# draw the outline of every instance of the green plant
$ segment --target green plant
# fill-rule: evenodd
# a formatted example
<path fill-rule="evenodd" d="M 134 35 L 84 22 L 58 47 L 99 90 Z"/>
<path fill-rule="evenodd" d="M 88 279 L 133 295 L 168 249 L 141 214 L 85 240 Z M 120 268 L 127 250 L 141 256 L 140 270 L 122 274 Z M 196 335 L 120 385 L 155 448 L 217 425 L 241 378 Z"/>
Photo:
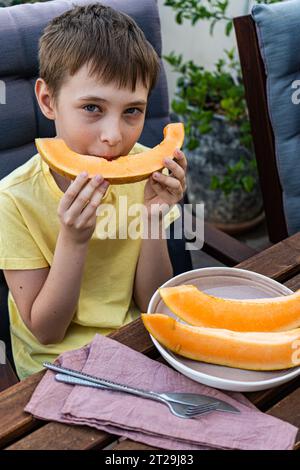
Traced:
<path fill-rule="evenodd" d="M 181 55 L 177 55 L 173 52 L 163 58 L 172 66 L 174 71 L 180 74 L 177 80 L 177 90 L 172 103 L 172 108 L 175 113 L 182 118 L 185 124 L 186 148 L 191 151 L 199 147 L 201 135 L 211 132 L 211 122 L 215 114 L 223 116 L 231 124 L 236 126 L 239 130 L 241 144 L 252 151 L 252 141 L 242 81 L 239 71 L 238 63 L 234 59 L 234 51 L 225 51 L 227 57 L 218 61 L 213 71 L 209 71 L 191 61 L 183 63 Z M 234 165 L 228 165 L 223 177 L 213 176 L 211 182 L 211 189 L 220 189 L 228 196 L 234 189 L 242 188 L 245 192 L 251 192 L 254 187 L 256 175 L 256 159 L 249 160 L 241 156 L 240 160 Z"/>
<path fill-rule="evenodd" d="M 229 51 L 225 51 L 225 57 L 218 60 L 213 71 L 206 70 L 203 66 L 195 64 L 192 60 L 184 62 L 182 55 L 177 55 L 174 51 L 163 57 L 172 67 L 173 71 L 178 73 L 177 86 L 175 96 L 172 102 L 172 110 L 185 122 L 186 148 L 191 151 L 199 147 L 201 134 L 205 134 L 211 131 L 211 123 L 215 114 L 222 115 L 229 123 L 238 127 L 241 145 L 252 151 L 252 139 L 243 83 L 239 61 L 236 60 L 236 52 L 235 48 Z M 193 26 L 200 20 L 206 20 L 210 22 L 210 31 L 212 35 L 217 22 L 221 21 L 225 22 L 225 34 L 230 35 L 233 25 L 233 20 L 228 14 L 229 0 L 169 0 L 165 0 L 164 5 L 172 8 L 176 14 L 176 23 L 182 24 L 184 20 L 190 20 Z M 214 175 L 211 180 L 211 189 L 221 189 L 226 196 L 236 189 L 240 188 L 247 192 L 252 192 L 257 178 L 255 157 L 251 160 L 241 156 L 240 160 L 234 165 L 226 167 L 223 178 Z M 281 0 L 257 0 L 257 3 L 274 3 Z"/>
<path fill-rule="evenodd" d="M 205 134 L 211 130 L 211 122 L 215 114 L 223 115 L 230 123 L 238 125 L 241 131 L 241 141 L 246 147 L 251 147 L 251 136 L 247 118 L 247 114 L 244 93 L 244 89 L 241 77 L 237 75 L 238 69 L 238 65 L 234 58 L 234 50 L 226 51 L 226 59 L 220 59 L 215 66 L 213 71 L 204 70 L 204 67 L 196 65 L 192 60 L 184 63 L 182 59 L 182 55 L 177 55 L 173 52 L 164 58 L 179 75 L 175 97 L 172 102 L 172 108 L 175 113 L 183 118 L 185 123 L 186 137 L 186 145 L 189 150 L 194 150 L 200 145 L 199 134 Z"/>
<path fill-rule="evenodd" d="M 215 175 L 211 178 L 211 189 L 221 189 L 225 195 L 229 195 L 233 190 L 241 188 L 247 192 L 251 192 L 254 187 L 256 175 L 256 161 L 257 160 L 253 159 L 249 161 L 243 158 L 239 158 L 241 159 L 235 164 L 227 167 L 226 172 L 222 179 Z"/>
<path fill-rule="evenodd" d="M 227 36 L 231 33 L 233 26 L 233 20 L 227 13 L 230 1 L 231 0 L 165 0 L 164 5 L 172 8 L 176 14 L 175 20 L 178 24 L 182 24 L 184 20 L 190 20 L 192 25 L 194 25 L 200 20 L 206 20 L 210 21 L 210 30 L 212 34 L 217 22 L 222 21 L 225 23 L 225 32 Z M 256 0 L 256 3 L 263 3 L 268 4 L 277 3 L 282 0 Z"/>

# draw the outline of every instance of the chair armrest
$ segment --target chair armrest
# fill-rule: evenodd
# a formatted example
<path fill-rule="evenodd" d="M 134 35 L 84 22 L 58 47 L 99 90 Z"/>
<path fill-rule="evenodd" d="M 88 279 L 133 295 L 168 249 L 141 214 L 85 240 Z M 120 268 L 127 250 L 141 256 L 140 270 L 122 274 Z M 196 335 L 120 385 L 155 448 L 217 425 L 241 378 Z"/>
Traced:
<path fill-rule="evenodd" d="M 206 253 L 227 266 L 233 266 L 253 256 L 258 253 L 258 251 L 241 242 L 233 237 L 218 229 L 210 223 L 204 222 L 204 242 L 202 250 Z M 192 225 L 195 229 L 203 224 L 203 221 L 193 215 L 192 218 Z M 181 203 L 184 204 L 188 204 L 190 203 L 187 191 Z M 187 237 L 193 238 L 194 234 L 190 234 L 186 233 Z M 200 235 L 199 240 L 203 239 Z"/>
<path fill-rule="evenodd" d="M 228 266 L 233 266 L 253 256 L 258 253 L 258 251 L 216 228 L 212 224 L 205 222 L 204 225 L 204 242 L 203 251 L 223 263 Z M 197 225 L 193 222 L 195 227 Z"/>
<path fill-rule="evenodd" d="M 13 369 L 8 360 L 7 359 L 5 364 L 0 364 L 0 392 L 11 386 L 15 384 L 19 381 Z"/>

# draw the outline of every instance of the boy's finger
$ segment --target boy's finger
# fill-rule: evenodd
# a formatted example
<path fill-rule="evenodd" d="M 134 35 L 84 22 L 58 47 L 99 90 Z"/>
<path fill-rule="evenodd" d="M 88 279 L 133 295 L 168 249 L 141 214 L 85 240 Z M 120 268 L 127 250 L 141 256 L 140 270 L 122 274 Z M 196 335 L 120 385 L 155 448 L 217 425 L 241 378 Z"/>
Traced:
<path fill-rule="evenodd" d="M 78 194 L 87 183 L 88 181 L 88 174 L 89 173 L 86 172 L 79 174 L 76 178 L 70 185 L 67 189 L 61 201 L 61 202 L 60 206 L 62 211 L 64 211 L 68 209 L 76 198 Z"/>
<path fill-rule="evenodd" d="M 173 198 L 174 200 L 174 195 L 172 191 L 169 190 L 164 186 L 152 180 L 152 186 L 157 195 L 157 196 L 161 197 L 162 201 L 166 201 L 164 202 L 168 204 L 172 204 L 174 203 Z"/>
<path fill-rule="evenodd" d="M 78 216 L 89 202 L 91 200 L 92 196 L 97 188 L 103 183 L 103 176 L 97 175 L 91 179 L 79 192 L 73 201 L 71 205 L 68 210 L 72 216 Z"/>
<path fill-rule="evenodd" d="M 177 179 L 171 176 L 168 176 L 158 172 L 155 172 L 153 175 L 154 180 L 162 185 L 164 185 L 168 188 L 174 191 L 181 191 L 182 187 L 181 182 Z"/>
<path fill-rule="evenodd" d="M 180 149 L 176 149 L 173 155 L 178 163 L 183 169 L 185 172 L 187 168 L 187 160 L 184 153 Z"/>
<path fill-rule="evenodd" d="M 77 223 L 81 226 L 83 226 L 95 215 L 105 193 L 108 186 L 105 181 L 99 188 L 98 187 L 95 191 L 87 205 L 85 206 L 80 215 L 78 218 Z"/>
<path fill-rule="evenodd" d="M 171 170 L 172 174 L 172 176 L 176 178 L 182 182 L 184 180 L 185 176 L 185 172 L 182 166 L 181 166 L 175 161 L 169 158 L 166 158 L 164 161 L 165 164 L 168 169 Z"/>

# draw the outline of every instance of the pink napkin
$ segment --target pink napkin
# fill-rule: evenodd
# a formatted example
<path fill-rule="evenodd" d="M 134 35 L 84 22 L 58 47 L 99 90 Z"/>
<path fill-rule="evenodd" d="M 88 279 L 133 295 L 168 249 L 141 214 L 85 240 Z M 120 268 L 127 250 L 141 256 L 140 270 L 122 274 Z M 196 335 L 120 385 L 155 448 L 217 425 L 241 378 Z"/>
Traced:
<path fill-rule="evenodd" d="M 224 393 L 219 390 L 194 382 L 167 366 L 151 359 L 105 336 L 96 335 L 91 344 L 80 349 L 62 354 L 56 362 L 61 365 L 131 386 L 159 392 L 164 391 L 191 392 L 209 395 L 223 400 L 239 409 L 241 413 L 235 414 L 216 411 L 188 420 L 175 417 L 164 404 L 124 393 L 63 384 L 56 381 L 54 372 L 48 371 L 38 385 L 25 409 L 39 419 L 74 424 L 87 425 L 112 434 L 118 435 L 156 447 L 170 450 L 229 449 L 254 450 L 287 450 L 293 448 L 298 429 L 290 424 L 261 412 L 240 393 L 231 392 Z"/>

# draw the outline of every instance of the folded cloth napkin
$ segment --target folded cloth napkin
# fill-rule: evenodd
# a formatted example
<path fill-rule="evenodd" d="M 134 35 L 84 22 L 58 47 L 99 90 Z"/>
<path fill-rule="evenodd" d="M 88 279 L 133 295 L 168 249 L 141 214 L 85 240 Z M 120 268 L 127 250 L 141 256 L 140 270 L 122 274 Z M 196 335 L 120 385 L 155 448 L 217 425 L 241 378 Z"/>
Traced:
<path fill-rule="evenodd" d="M 172 450 L 194 450 L 225 449 L 258 450 L 268 449 L 287 450 L 293 448 L 298 429 L 290 424 L 261 412 L 240 393 L 223 392 L 195 382 L 167 366 L 149 358 L 105 336 L 96 335 L 91 344 L 80 349 L 66 352 L 57 359 L 56 363 L 89 374 L 135 387 L 158 392 L 166 391 L 175 392 L 190 392 L 204 394 L 224 400 L 240 410 L 239 414 L 226 413 L 215 411 L 189 419 L 182 419 L 172 415 L 167 406 L 161 403 L 120 392 L 103 390 L 65 384 L 55 380 L 55 373 L 48 370 L 38 385 L 25 409 L 39 419 L 91 426 L 101 430 L 147 444 L 154 447 Z"/>

